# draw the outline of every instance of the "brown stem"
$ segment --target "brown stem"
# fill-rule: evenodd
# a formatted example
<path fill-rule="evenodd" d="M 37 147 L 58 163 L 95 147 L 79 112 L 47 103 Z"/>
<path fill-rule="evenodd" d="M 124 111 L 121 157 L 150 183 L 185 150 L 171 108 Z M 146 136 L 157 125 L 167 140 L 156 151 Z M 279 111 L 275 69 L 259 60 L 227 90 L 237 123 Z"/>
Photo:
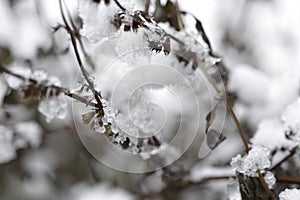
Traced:
<path fill-rule="evenodd" d="M 236 116 L 227 98 L 227 97 L 226 95 L 225 101 L 226 107 L 230 114 L 238 130 L 238 132 L 242 141 L 247 152 L 250 150 L 246 137 L 244 131 L 243 131 L 239 121 Z"/>
<path fill-rule="evenodd" d="M 96 108 L 97 106 L 96 104 L 76 94 L 70 92 L 68 89 L 54 85 L 49 85 L 48 88 L 52 88 L 55 89 L 61 93 L 63 93 L 67 96 L 72 98 L 85 104 Z M 38 85 L 38 82 L 35 80 L 31 78 L 28 79 L 22 76 L 23 75 L 16 74 L 7 69 L 2 66 L 0 66 L 0 73 L 5 73 L 20 79 L 21 80 L 25 82 L 26 81 L 28 81 L 33 84 Z"/>
<path fill-rule="evenodd" d="M 264 189 L 272 199 L 272 200 L 276 200 L 276 197 L 274 193 L 269 189 L 268 185 L 265 180 L 260 171 L 259 169 L 257 172 L 258 173 L 258 177 Z"/>
<path fill-rule="evenodd" d="M 114 0 L 114 1 L 119 8 L 123 11 L 127 11 L 126 10 L 118 1 L 119 0 Z"/>
<path fill-rule="evenodd" d="M 149 14 L 147 13 L 149 13 L 150 1 L 151 0 L 146 0 L 145 5 L 145 13 Z"/>
<path fill-rule="evenodd" d="M 296 152 L 296 150 L 299 148 L 297 146 L 295 147 L 294 148 L 290 150 L 289 154 L 276 164 L 270 169 L 270 171 L 275 169 L 281 165 L 283 163 L 293 156 Z"/>
<path fill-rule="evenodd" d="M 276 180 L 279 182 L 284 182 L 291 183 L 300 184 L 300 179 L 298 176 L 297 178 L 285 176 L 276 176 Z"/>
<path fill-rule="evenodd" d="M 89 89 L 92 91 L 95 98 L 97 102 L 98 107 L 101 111 L 103 108 L 103 107 L 102 103 L 100 99 L 101 97 L 100 93 L 95 90 L 93 82 L 89 79 L 89 75 L 84 66 L 82 61 L 77 47 L 76 38 L 76 34 L 67 21 L 66 17 L 65 16 L 63 7 L 62 0 L 59 0 L 60 10 L 63 21 L 65 25 L 65 27 L 70 36 L 72 45 L 75 53 L 75 55 L 81 71 L 85 79 L 85 80 L 88 84 Z"/>

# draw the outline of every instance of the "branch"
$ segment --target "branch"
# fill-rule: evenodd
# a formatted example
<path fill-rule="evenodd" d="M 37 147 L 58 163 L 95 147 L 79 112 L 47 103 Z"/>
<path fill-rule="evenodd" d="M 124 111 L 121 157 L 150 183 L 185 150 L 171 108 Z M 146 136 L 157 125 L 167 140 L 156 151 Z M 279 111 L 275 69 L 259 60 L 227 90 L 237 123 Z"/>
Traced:
<path fill-rule="evenodd" d="M 276 198 L 275 194 L 269 189 L 268 185 L 265 180 L 263 176 L 262 175 L 260 170 L 258 170 L 257 173 L 258 173 L 258 177 L 264 189 L 272 199 L 273 200 L 277 199 Z"/>
<path fill-rule="evenodd" d="M 297 148 L 298 149 L 297 145 L 296 147 L 292 148 L 287 156 L 285 157 L 271 168 L 270 171 L 274 170 L 275 169 L 281 165 L 283 163 L 293 156 L 296 152 Z"/>
<path fill-rule="evenodd" d="M 95 98 L 97 102 L 97 106 L 99 110 L 103 110 L 103 106 L 101 100 L 100 101 L 101 95 L 101 94 L 95 90 L 93 82 L 88 78 L 90 77 L 84 66 L 82 61 L 77 47 L 76 38 L 76 31 L 71 26 L 76 26 L 71 22 L 72 25 L 70 26 L 66 18 L 65 15 L 62 2 L 64 0 L 59 0 L 60 10 L 63 21 L 65 25 L 65 29 L 66 29 L 70 36 L 72 45 L 75 53 L 75 55 L 81 71 L 85 80 L 87 83 L 90 90 L 92 91 Z M 71 18 L 70 15 L 69 18 Z"/>
<path fill-rule="evenodd" d="M 61 92 L 59 93 L 64 93 L 65 95 L 74 99 L 85 104 L 86 105 L 97 108 L 97 104 L 94 103 L 86 99 L 85 98 L 78 95 L 70 92 L 68 89 L 54 85 L 50 85 L 46 87 L 49 88 L 56 89 L 54 90 Z M 0 73 L 5 73 L 15 77 L 25 82 L 28 81 L 33 84 L 36 85 L 40 85 L 37 81 L 31 78 L 26 78 L 21 75 L 14 73 L 0 65 Z"/>
<path fill-rule="evenodd" d="M 298 176 L 297 178 L 295 177 L 281 176 L 276 176 L 277 181 L 280 182 L 285 182 L 289 183 L 300 184 L 300 179 Z"/>
<path fill-rule="evenodd" d="M 225 101 L 225 102 L 227 110 L 228 110 L 234 122 L 236 127 L 237 127 L 240 137 L 241 138 L 245 148 L 247 152 L 250 150 L 246 137 L 244 131 L 243 131 L 239 121 L 236 116 L 227 98 L 227 95 Z"/>
<path fill-rule="evenodd" d="M 119 8 L 123 11 L 126 11 L 126 9 L 120 4 L 118 0 L 114 0 L 114 1 Z"/>

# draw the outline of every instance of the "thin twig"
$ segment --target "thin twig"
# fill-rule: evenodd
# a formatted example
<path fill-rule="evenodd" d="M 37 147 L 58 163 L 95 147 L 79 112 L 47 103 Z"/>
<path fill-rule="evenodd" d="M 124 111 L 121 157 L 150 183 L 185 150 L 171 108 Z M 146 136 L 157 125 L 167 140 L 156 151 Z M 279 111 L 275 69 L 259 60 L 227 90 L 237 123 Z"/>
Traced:
<path fill-rule="evenodd" d="M 284 182 L 291 183 L 300 184 L 300 177 L 295 177 L 281 176 L 276 176 L 276 180 L 279 182 Z"/>
<path fill-rule="evenodd" d="M 123 11 L 126 11 L 126 9 L 120 4 L 118 0 L 114 0 L 114 1 L 119 8 Z"/>
<path fill-rule="evenodd" d="M 250 150 L 246 137 L 244 131 L 243 131 L 238 119 L 237 118 L 227 98 L 227 97 L 226 95 L 225 101 L 226 107 L 230 114 L 232 119 L 233 119 L 234 122 L 236 127 L 237 127 L 239 135 L 240 135 L 240 139 L 241 138 L 245 148 L 247 152 Z"/>
<path fill-rule="evenodd" d="M 145 13 L 149 14 L 147 13 L 149 13 L 150 1 L 151 0 L 146 0 L 145 5 Z"/>
<path fill-rule="evenodd" d="M 180 10 L 179 9 L 178 1 L 176 0 L 175 1 L 175 6 L 177 15 L 177 19 L 178 25 L 179 30 L 183 30 L 184 26 Z"/>
<path fill-rule="evenodd" d="M 292 148 L 287 156 L 286 156 L 280 161 L 271 168 L 270 171 L 275 169 L 281 165 L 283 163 L 293 156 L 296 152 L 297 148 L 298 149 L 297 145 L 296 147 Z"/>
<path fill-rule="evenodd" d="M 257 172 L 258 173 L 258 177 L 264 189 L 272 199 L 272 200 L 276 200 L 276 197 L 274 193 L 269 189 L 268 185 L 265 180 L 260 171 L 259 169 Z"/>
<path fill-rule="evenodd" d="M 92 107 L 97 107 L 97 104 L 94 103 L 86 99 L 85 98 L 78 95 L 70 92 L 68 89 L 54 85 L 45 86 L 48 88 L 56 89 L 54 90 L 61 92 L 59 93 L 63 93 L 67 96 L 72 98 L 76 100 Z M 15 77 L 25 82 L 28 81 L 33 84 L 38 85 L 38 82 L 35 80 L 31 78 L 26 78 L 21 75 L 14 73 L 11 71 L 2 66 L 0 66 L 0 73 L 5 73 Z"/>
<path fill-rule="evenodd" d="M 91 81 L 89 77 L 90 77 L 84 66 L 82 61 L 77 47 L 76 38 L 76 34 L 67 21 L 64 12 L 62 0 L 59 0 L 60 10 L 63 21 L 65 25 L 65 27 L 70 36 L 72 45 L 75 53 L 75 55 L 81 71 L 87 83 L 90 90 L 92 91 L 95 98 L 97 102 L 98 107 L 101 111 L 103 108 L 103 107 L 102 103 L 100 99 L 101 98 L 101 94 L 95 90 L 93 82 Z M 70 19 L 70 16 L 69 17 Z"/>

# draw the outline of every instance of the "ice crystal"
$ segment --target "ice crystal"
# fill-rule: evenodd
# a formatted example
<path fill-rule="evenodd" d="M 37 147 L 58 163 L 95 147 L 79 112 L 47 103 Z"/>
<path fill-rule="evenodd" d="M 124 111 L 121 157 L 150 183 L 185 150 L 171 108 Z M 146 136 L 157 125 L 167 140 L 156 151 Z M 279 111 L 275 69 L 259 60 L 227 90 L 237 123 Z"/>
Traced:
<path fill-rule="evenodd" d="M 138 29 L 137 33 L 131 32 L 124 32 L 120 33 L 119 37 L 118 37 L 116 46 L 115 47 L 116 52 L 118 56 L 122 56 L 121 59 L 126 62 L 129 63 L 133 63 L 137 60 L 144 57 L 148 57 L 152 54 L 150 50 L 148 48 L 149 44 L 146 37 L 145 32 L 143 29 Z"/>
<path fill-rule="evenodd" d="M 23 83 L 24 82 L 20 79 L 11 75 L 6 74 L 6 80 L 10 88 L 15 89 L 19 89 L 19 88 Z M 31 75 L 31 70 L 29 68 L 23 67 L 14 67 L 10 68 L 10 71 L 18 75 L 20 75 L 24 77 L 25 78 L 29 78 Z"/>
<path fill-rule="evenodd" d="M 56 77 L 45 72 L 46 71 L 40 70 L 36 70 L 32 73 L 31 78 L 35 80 L 36 80 L 38 84 L 41 84 L 45 86 L 55 85 L 56 86 L 60 86 L 61 84 L 60 80 Z"/>
<path fill-rule="evenodd" d="M 45 99 L 40 102 L 38 108 L 39 112 L 43 114 L 46 118 L 46 121 L 49 122 L 53 120 L 56 117 L 60 119 L 64 119 L 66 115 L 67 109 L 66 111 L 67 103 L 63 95 L 64 94 L 60 94 L 57 96 L 50 97 Z"/>
<path fill-rule="evenodd" d="M 83 22 L 83 26 L 81 30 L 81 34 L 85 36 L 93 43 L 97 42 L 106 37 L 108 37 L 113 36 L 116 32 L 116 27 L 112 24 L 113 18 L 113 17 L 118 11 L 117 7 L 112 3 L 108 5 L 106 5 L 103 3 L 98 4 L 91 2 L 93 1 L 80 0 L 79 3 L 79 7 L 78 12 Z"/>
<path fill-rule="evenodd" d="M 276 179 L 273 173 L 269 171 L 264 175 L 264 178 L 269 188 L 272 189 L 275 183 L 276 183 Z"/>
<path fill-rule="evenodd" d="M 280 200 L 295 200 L 300 199 L 300 190 L 298 189 L 285 189 L 284 191 L 279 194 L 279 196 Z"/>
<path fill-rule="evenodd" d="M 270 153 L 268 149 L 263 147 L 258 146 L 254 146 L 249 152 L 248 154 L 243 157 L 240 154 L 233 158 L 232 157 L 231 165 L 235 170 L 248 176 L 255 177 L 257 176 L 257 170 L 263 170 L 271 166 L 270 157 Z"/>

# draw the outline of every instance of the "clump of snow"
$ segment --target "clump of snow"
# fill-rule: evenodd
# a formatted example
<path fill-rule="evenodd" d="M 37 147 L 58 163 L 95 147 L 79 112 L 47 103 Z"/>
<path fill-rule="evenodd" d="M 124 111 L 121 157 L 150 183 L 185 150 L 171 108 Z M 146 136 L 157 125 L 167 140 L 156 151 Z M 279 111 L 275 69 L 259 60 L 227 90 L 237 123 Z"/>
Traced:
<path fill-rule="evenodd" d="M 148 47 L 149 45 L 145 31 L 142 29 L 137 29 L 139 30 L 135 33 L 130 31 L 126 32 L 121 32 L 118 37 L 116 43 L 115 50 L 118 56 L 120 56 L 122 60 L 128 63 L 135 63 L 135 61 L 140 59 L 142 57 L 149 57 L 152 53 Z"/>
<path fill-rule="evenodd" d="M 16 157 L 15 147 L 13 145 L 13 131 L 7 127 L 0 125 L 0 164 L 8 162 L 12 160 Z"/>
<path fill-rule="evenodd" d="M 286 189 L 280 193 L 279 196 L 280 200 L 293 200 L 300 199 L 300 190 L 298 189 Z"/>
<path fill-rule="evenodd" d="M 114 3 L 110 3 L 109 5 L 105 5 L 103 1 L 99 4 L 95 3 L 92 1 L 80 0 L 79 3 L 78 12 L 83 22 L 83 26 L 80 32 L 84 36 L 85 36 L 93 43 L 97 42 L 106 37 L 110 37 L 114 35 L 115 34 L 117 30 L 115 26 L 112 23 L 114 15 L 118 12 L 118 10 Z"/>
<path fill-rule="evenodd" d="M 41 142 L 41 135 L 42 131 L 41 127 L 35 122 L 33 121 L 30 121 L 26 122 L 18 122 L 13 128 L 0 125 L 0 164 L 8 162 L 16 158 L 16 151 L 19 149 L 27 147 L 27 144 L 30 144 L 31 147 L 35 148 L 39 146 Z"/>
<path fill-rule="evenodd" d="M 300 144 L 300 99 L 299 97 L 296 101 L 289 105 L 283 113 L 281 117 L 282 120 L 284 125 L 284 130 L 287 132 L 292 132 L 293 137 L 295 142 L 298 144 Z"/>
<path fill-rule="evenodd" d="M 11 75 L 7 74 L 6 75 L 6 80 L 10 88 L 14 89 L 18 89 L 23 83 L 24 82 L 20 79 Z M 16 67 L 11 67 L 9 70 L 14 73 L 18 75 L 20 75 L 25 78 L 29 78 L 31 75 L 31 70 L 28 68 L 24 67 L 20 67 L 14 66 Z"/>
<path fill-rule="evenodd" d="M 31 76 L 32 79 L 36 80 L 38 84 L 42 84 L 46 86 L 54 85 L 56 86 L 60 86 L 61 84 L 60 80 L 56 77 L 45 72 L 46 71 L 40 70 L 37 70 L 33 71 L 33 72 Z"/>
<path fill-rule="evenodd" d="M 43 114 L 46 118 L 46 121 L 49 122 L 53 120 L 56 117 L 60 119 L 64 119 L 66 116 L 67 111 L 66 106 L 67 108 L 67 103 L 63 94 L 59 94 L 58 96 L 54 97 L 50 97 L 41 101 L 39 104 L 38 108 L 39 112 Z"/>
<path fill-rule="evenodd" d="M 248 176 L 255 177 L 257 176 L 257 170 L 263 170 L 270 167 L 271 165 L 270 157 L 270 153 L 268 149 L 260 146 L 254 146 L 248 153 L 247 155 L 243 156 L 242 157 L 239 153 L 236 157 L 232 158 L 231 163 L 230 163 L 233 168 L 240 173 L 244 174 Z"/>
<path fill-rule="evenodd" d="M 41 135 L 42 131 L 40 126 L 34 121 L 29 121 L 27 122 L 20 122 L 15 125 L 15 129 L 17 140 L 16 138 L 15 144 L 17 148 L 23 148 L 27 146 L 27 143 L 31 144 L 30 145 L 30 146 L 35 148 L 39 146 L 41 142 Z"/>
<path fill-rule="evenodd" d="M 119 200 L 133 200 L 135 199 L 132 195 L 125 191 L 119 188 L 115 188 L 108 185 L 109 184 L 102 183 L 101 184 L 97 184 L 92 186 L 84 184 L 75 185 L 72 189 L 69 196 L 65 199 L 70 200 L 96 200 L 100 199 Z"/>
<path fill-rule="evenodd" d="M 253 145 L 258 145 L 266 147 L 271 150 L 282 147 L 283 146 L 294 146 L 293 142 L 290 141 L 286 139 L 284 132 L 284 128 L 282 123 L 281 122 L 278 118 L 266 118 L 259 123 L 257 130 L 254 135 L 250 140 Z"/>
<path fill-rule="evenodd" d="M 190 173 L 190 179 L 195 182 L 200 181 L 208 177 L 213 177 L 226 176 L 230 176 L 234 177 L 235 175 L 235 173 L 233 169 L 229 167 L 227 168 L 221 167 L 223 168 L 208 166 L 195 165 L 197 166 L 193 167 Z"/>
<path fill-rule="evenodd" d="M 245 65 L 242 65 L 236 66 L 230 75 L 228 87 L 230 91 L 235 91 L 242 101 L 252 104 L 260 104 L 260 105 L 265 103 L 265 95 L 268 90 L 269 90 L 270 86 L 270 79 L 267 75 L 260 71 L 248 65 L 243 64 Z"/>
<path fill-rule="evenodd" d="M 46 96 L 39 104 L 38 109 L 46 118 L 47 122 L 49 122 L 55 117 L 59 118 L 60 119 L 64 119 L 66 115 L 67 110 L 66 109 L 67 104 L 65 100 L 65 98 L 63 94 L 59 94 L 58 96 L 52 96 L 50 97 Z M 30 78 L 36 81 L 38 85 L 41 85 L 45 87 L 50 86 L 60 86 L 61 84 L 60 80 L 56 77 L 45 72 L 45 71 L 41 70 L 37 70 L 32 72 L 31 69 L 24 67 L 14 67 L 10 69 L 13 73 L 14 73 L 28 79 Z M 14 89 L 18 89 L 21 85 L 27 84 L 27 83 L 20 79 L 11 75 L 7 74 L 6 77 L 7 82 L 10 87 Z M 49 87 L 48 89 L 48 93 L 49 93 L 51 89 Z"/>
<path fill-rule="evenodd" d="M 274 174 L 272 172 L 268 171 L 264 176 L 264 178 L 269 188 L 272 189 L 275 183 L 276 183 L 276 179 Z"/>
<path fill-rule="evenodd" d="M 228 184 L 227 187 L 228 199 L 231 200 L 240 200 L 242 199 L 241 196 L 240 190 L 239 183 L 238 181 L 234 179 L 230 179 Z"/>
<path fill-rule="evenodd" d="M 36 11 L 36 5 L 34 1 L 24 0 L 25 1 L 20 1 L 15 4 L 14 9 L 10 8 L 9 1 L 0 1 L 0 15 L 2 27 L 0 30 L 0 45 L 9 47 L 14 56 L 24 58 L 33 58 L 36 54 L 39 47 L 48 47 L 50 43 L 49 37 L 50 33 L 47 29 L 44 28 L 40 22 L 39 18 Z"/>
<path fill-rule="evenodd" d="M 280 76 L 271 75 L 261 70 L 249 65 L 241 64 L 232 68 L 230 73 L 228 86 L 229 90 L 230 90 L 236 93 L 238 97 L 241 104 L 239 106 L 238 118 L 242 118 L 248 121 L 250 125 L 256 126 L 262 119 L 277 116 L 275 117 L 279 117 L 285 108 L 298 96 L 299 80 L 299 73 L 292 70 L 291 71 L 287 70 L 283 72 Z"/>

